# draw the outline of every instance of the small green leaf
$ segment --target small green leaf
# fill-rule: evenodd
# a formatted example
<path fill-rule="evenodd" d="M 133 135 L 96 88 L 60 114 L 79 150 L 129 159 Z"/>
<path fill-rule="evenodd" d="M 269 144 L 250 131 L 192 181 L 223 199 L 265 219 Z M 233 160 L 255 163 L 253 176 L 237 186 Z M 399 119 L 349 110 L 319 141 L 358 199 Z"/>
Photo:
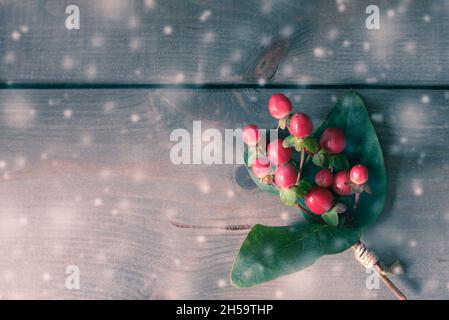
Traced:
<path fill-rule="evenodd" d="M 312 137 L 307 137 L 302 139 L 303 141 L 303 147 L 305 147 L 309 153 L 315 154 L 315 153 L 319 151 L 319 147 L 318 143 L 316 139 Z"/>
<path fill-rule="evenodd" d="M 324 149 L 321 149 L 319 152 L 315 153 L 312 157 L 312 161 L 316 166 L 321 167 L 325 167 L 326 163 L 326 157 Z"/>
<path fill-rule="evenodd" d="M 314 186 L 307 181 L 303 179 L 299 182 L 299 183 L 298 187 L 297 185 L 298 191 L 299 189 L 302 194 L 303 192 L 305 197 L 305 194 Z"/>
<path fill-rule="evenodd" d="M 297 152 L 301 152 L 303 147 L 303 140 L 301 139 L 297 139 L 296 143 L 295 144 L 295 149 Z"/>
<path fill-rule="evenodd" d="M 280 198 L 282 202 L 286 205 L 290 206 L 294 206 L 296 202 L 296 188 L 294 187 L 290 188 L 281 188 L 279 191 Z"/>
<path fill-rule="evenodd" d="M 294 147 L 298 139 L 293 135 L 290 135 L 284 139 L 282 143 L 283 147 L 286 148 Z"/>
<path fill-rule="evenodd" d="M 341 154 L 334 154 L 329 156 L 329 167 L 334 167 L 339 170 L 348 170 L 349 168 L 349 163 L 348 159 L 345 155 Z"/>
<path fill-rule="evenodd" d="M 292 226 L 272 227 L 260 225 L 255 225 L 246 238 L 234 263 L 231 275 L 232 283 L 239 287 L 250 287 L 303 269 L 311 265 L 323 255 L 340 253 L 351 247 L 360 237 L 359 231 L 341 227 L 334 227 L 324 224 L 316 224 L 303 221 Z"/>
<path fill-rule="evenodd" d="M 339 223 L 339 220 L 337 212 L 335 210 L 331 210 L 321 215 L 321 217 L 327 225 L 334 226 L 332 227 L 337 227 Z"/>

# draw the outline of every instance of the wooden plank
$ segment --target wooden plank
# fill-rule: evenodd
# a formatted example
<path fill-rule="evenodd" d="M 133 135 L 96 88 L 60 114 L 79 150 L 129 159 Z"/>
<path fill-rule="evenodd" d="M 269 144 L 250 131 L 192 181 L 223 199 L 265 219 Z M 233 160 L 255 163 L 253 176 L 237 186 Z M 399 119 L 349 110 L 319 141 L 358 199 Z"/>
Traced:
<path fill-rule="evenodd" d="M 0 95 L 0 276 L 0 298 L 48 298 L 229 299 L 336 299 L 393 298 L 386 289 L 368 290 L 364 287 L 367 275 L 348 252 L 324 258 L 306 270 L 254 288 L 243 290 L 232 287 L 229 282 L 229 273 L 233 259 L 248 230 L 230 230 L 227 226 L 252 224 L 283 225 L 299 219 L 296 211 L 282 206 L 276 198 L 262 193 L 249 182 L 238 165 L 173 165 L 169 159 L 171 131 L 177 128 L 191 129 L 193 120 L 201 120 L 204 128 L 236 128 L 245 123 L 256 122 L 266 127 L 273 123 L 267 114 L 265 105 L 271 90 L 152 90 L 1 90 Z M 388 263 L 400 258 L 408 272 L 396 281 L 411 298 L 436 299 L 447 297 L 448 274 L 447 269 L 447 230 L 449 222 L 446 200 L 449 166 L 447 160 L 449 94 L 438 91 L 391 91 L 367 90 L 361 92 L 368 105 L 383 147 L 389 180 L 389 199 L 384 213 L 376 225 L 364 234 L 363 240 Z M 324 90 L 291 90 L 286 92 L 301 110 L 308 113 L 316 123 L 323 118 L 342 91 Z M 65 289 L 65 267 L 76 264 L 81 270 L 81 290 Z"/>
<path fill-rule="evenodd" d="M 304 1 L 288 0 L 276 2 L 271 0 L 229 1 L 158 1 L 80 0 L 76 2 L 81 11 L 81 30 L 70 31 L 65 28 L 65 8 L 74 1 L 67 0 L 0 1 L 0 78 L 2 82 L 52 83 L 56 82 L 137 83 L 272 83 L 317 84 L 321 83 L 446 84 L 448 73 L 449 26 L 447 16 L 449 8 L 446 2 L 425 0 L 393 1 Z M 372 4 L 380 6 L 380 30 L 369 30 L 365 27 L 366 7 Z"/>

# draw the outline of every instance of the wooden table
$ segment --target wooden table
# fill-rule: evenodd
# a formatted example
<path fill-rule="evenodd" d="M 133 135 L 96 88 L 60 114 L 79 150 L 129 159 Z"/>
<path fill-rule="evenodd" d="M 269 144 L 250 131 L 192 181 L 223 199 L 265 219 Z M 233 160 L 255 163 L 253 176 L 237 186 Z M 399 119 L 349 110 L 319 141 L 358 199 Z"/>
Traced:
<path fill-rule="evenodd" d="M 177 128 L 192 129 L 192 121 L 201 119 L 203 128 L 233 129 L 248 123 L 272 126 L 266 107 L 270 94 L 281 91 L 291 97 L 296 110 L 307 112 L 317 124 L 349 87 L 356 88 L 367 104 L 383 148 L 389 181 L 388 203 L 379 221 L 365 232 L 362 239 L 387 263 L 399 258 L 407 272 L 394 280 L 412 299 L 447 299 L 449 287 L 449 210 L 447 205 L 449 118 L 449 5 L 443 1 L 292 1 L 230 1 L 179 1 L 59 0 L 19 1 L 0 0 L 0 298 L 156 299 L 392 299 L 387 289 L 369 290 L 364 286 L 368 276 L 349 252 L 323 258 L 308 269 L 250 289 L 236 289 L 229 282 L 230 266 L 248 230 L 229 230 L 228 226 L 250 224 L 282 225 L 301 219 L 296 212 L 255 188 L 240 165 L 175 165 L 170 162 L 170 133 Z M 76 3 L 81 9 L 81 29 L 70 31 L 65 28 L 65 7 Z M 377 4 L 381 11 L 380 30 L 365 29 L 366 5 Z M 77 265 L 81 273 L 81 290 L 66 289 L 66 266 Z"/>

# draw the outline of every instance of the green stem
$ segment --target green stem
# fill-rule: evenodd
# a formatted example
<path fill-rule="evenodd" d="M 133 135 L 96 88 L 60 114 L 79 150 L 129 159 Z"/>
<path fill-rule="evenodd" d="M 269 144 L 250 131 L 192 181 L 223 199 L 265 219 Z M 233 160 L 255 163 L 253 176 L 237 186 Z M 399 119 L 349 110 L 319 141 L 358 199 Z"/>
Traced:
<path fill-rule="evenodd" d="M 300 154 L 301 154 L 300 158 L 300 162 L 299 169 L 296 182 L 296 185 L 300 185 L 299 184 L 301 177 L 301 175 L 304 164 L 305 154 L 304 149 L 305 148 L 301 147 L 301 151 Z"/>

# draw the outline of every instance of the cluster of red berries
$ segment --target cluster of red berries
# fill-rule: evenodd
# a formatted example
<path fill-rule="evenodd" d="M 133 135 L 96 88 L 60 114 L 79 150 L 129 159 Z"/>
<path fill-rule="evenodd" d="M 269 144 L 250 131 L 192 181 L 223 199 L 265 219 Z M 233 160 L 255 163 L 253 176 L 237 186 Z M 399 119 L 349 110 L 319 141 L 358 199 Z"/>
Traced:
<path fill-rule="evenodd" d="M 243 128 L 243 141 L 249 146 L 256 147 L 257 155 L 250 165 L 253 175 L 265 183 L 272 184 L 281 190 L 297 188 L 301 183 L 301 174 L 305 155 L 312 158 L 314 164 L 323 167 L 315 176 L 315 181 L 316 186 L 312 186 L 302 194 L 304 202 L 310 211 L 318 215 L 326 213 L 334 207 L 334 197 L 330 189 L 340 196 L 348 196 L 356 193 L 356 201 L 358 201 L 358 194 L 369 189 L 366 185 L 368 178 L 368 169 L 363 165 L 359 164 L 354 166 L 349 170 L 349 165 L 346 157 L 338 154 L 343 152 L 346 146 L 346 139 L 343 131 L 338 128 L 328 128 L 323 131 L 318 142 L 312 136 L 313 124 L 308 115 L 299 112 L 292 114 L 292 103 L 285 95 L 278 93 L 270 97 L 268 107 L 270 115 L 279 121 L 278 128 L 287 129 L 290 134 L 287 138 L 274 140 L 269 143 L 265 152 L 259 148 L 261 136 L 257 125 L 248 125 Z M 345 169 L 333 174 L 334 161 L 325 160 L 338 158 L 347 164 Z M 301 153 L 301 160 L 298 167 L 292 157 L 295 150 Z"/>

